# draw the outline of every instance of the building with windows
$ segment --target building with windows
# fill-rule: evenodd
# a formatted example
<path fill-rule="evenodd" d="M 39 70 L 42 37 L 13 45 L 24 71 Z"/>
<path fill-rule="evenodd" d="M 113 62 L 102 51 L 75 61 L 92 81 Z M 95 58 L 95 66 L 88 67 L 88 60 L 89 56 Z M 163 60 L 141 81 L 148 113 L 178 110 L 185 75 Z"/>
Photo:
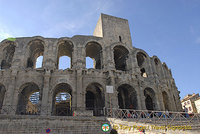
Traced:
<path fill-rule="evenodd" d="M 182 108 L 185 112 L 192 113 L 197 113 L 197 110 L 195 104 L 195 102 L 198 98 L 199 100 L 199 94 L 196 94 L 192 93 L 194 94 L 189 94 L 186 96 L 184 98 L 181 102 L 182 106 Z M 198 102 L 197 103 L 198 105 Z"/>
<path fill-rule="evenodd" d="M 71 116 L 74 111 L 80 110 L 87 112 L 92 110 L 94 116 L 99 116 L 103 115 L 103 108 L 108 107 L 124 109 L 151 110 L 172 111 L 182 111 L 179 94 L 170 70 L 165 63 L 161 62 L 157 56 L 150 57 L 144 50 L 134 47 L 132 43 L 128 20 L 107 15 L 101 14 L 96 26 L 93 36 L 76 35 L 72 37 L 52 38 L 45 38 L 40 36 L 30 37 L 25 37 L 17 38 L 13 41 L 5 39 L 0 44 L 0 110 L 9 105 L 9 110 L 1 110 L 1 113 L 14 115 L 31 114 L 54 116 Z M 106 86 L 113 86 L 113 93 L 109 94 L 106 91 Z M 93 61 L 93 68 L 87 68 L 87 65 L 92 63 L 87 63 L 87 57 Z M 64 57 L 68 58 L 66 64 L 60 61 Z M 61 64 L 70 65 L 66 68 L 60 68 Z M 37 65 L 38 57 L 42 60 L 41 64 Z"/>
<path fill-rule="evenodd" d="M 200 113 L 200 96 L 198 99 L 194 101 L 197 112 L 198 113 Z"/>

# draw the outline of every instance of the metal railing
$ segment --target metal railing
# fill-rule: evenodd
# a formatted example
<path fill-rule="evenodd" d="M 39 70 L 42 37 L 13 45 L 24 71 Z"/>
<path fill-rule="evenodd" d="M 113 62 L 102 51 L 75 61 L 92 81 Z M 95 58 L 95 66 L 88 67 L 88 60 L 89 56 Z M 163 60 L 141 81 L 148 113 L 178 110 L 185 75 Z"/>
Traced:
<path fill-rule="evenodd" d="M 189 125 L 194 127 L 198 127 L 200 130 L 200 114 L 195 113 L 193 114 L 189 114 L 185 112 L 181 112 L 163 111 L 157 111 L 139 110 L 127 109 L 107 108 L 92 108 L 78 107 L 74 107 L 63 109 L 59 109 L 58 111 L 54 110 L 55 111 L 52 110 L 50 111 L 49 107 L 42 107 L 37 105 L 29 107 L 27 106 L 20 105 L 16 106 L 8 105 L 7 106 L 3 106 L 0 110 L 0 114 L 22 115 L 41 115 L 42 112 L 44 115 L 57 116 L 76 116 L 76 118 L 78 118 L 74 113 L 74 112 L 79 111 L 79 113 L 85 113 L 78 116 L 82 116 L 88 117 L 93 116 L 99 116 L 103 117 L 119 119 L 124 120 L 129 120 L 135 122 L 146 123 L 164 125 L 166 126 L 171 125 Z M 90 113 L 85 112 L 88 111 L 92 112 L 92 114 Z"/>
<path fill-rule="evenodd" d="M 136 122 L 146 123 L 150 123 L 162 125 L 168 126 L 169 125 L 188 125 L 198 127 L 200 128 L 200 114 L 195 113 L 193 114 L 189 114 L 185 112 L 180 112 L 162 111 L 156 111 L 140 110 L 126 109 L 104 108 L 104 112 L 106 117 L 114 118 L 118 118 L 123 120 L 125 119 L 130 120 Z"/>
<path fill-rule="evenodd" d="M 92 111 L 92 116 L 104 116 L 104 112 L 103 108 L 97 108 L 79 107 L 71 107 L 57 108 L 53 108 L 53 110 L 46 106 L 47 107 L 42 107 L 39 105 L 16 105 L 18 106 L 10 105 L 4 105 L 0 110 L 0 114 L 5 114 L 22 115 L 41 115 L 41 113 L 45 115 L 47 115 L 49 114 L 53 116 L 74 116 L 74 112 L 77 111 L 81 111 L 83 112 L 89 110 L 87 111 Z"/>

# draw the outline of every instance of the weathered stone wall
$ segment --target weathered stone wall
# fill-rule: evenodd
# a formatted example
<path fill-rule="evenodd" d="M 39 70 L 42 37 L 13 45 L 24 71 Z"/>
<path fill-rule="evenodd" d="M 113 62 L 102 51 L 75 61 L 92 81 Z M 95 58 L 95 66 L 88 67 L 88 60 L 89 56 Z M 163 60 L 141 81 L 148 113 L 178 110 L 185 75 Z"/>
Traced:
<path fill-rule="evenodd" d="M 46 129 L 51 129 L 51 134 L 100 134 L 104 133 L 101 128 L 101 127 L 104 123 L 108 123 L 111 126 L 109 132 L 105 133 L 106 134 L 110 133 L 111 130 L 114 129 L 118 132 L 118 134 L 138 134 L 142 133 L 138 130 L 145 127 L 145 133 L 150 134 L 198 134 L 200 128 L 193 130 L 188 129 L 184 130 L 180 129 L 180 131 L 178 128 L 174 129 L 173 127 L 167 129 L 163 129 L 160 125 L 155 123 L 151 124 L 145 123 L 140 123 L 129 120 L 124 120 L 111 118 L 99 117 L 73 117 L 43 116 L 20 116 L 0 115 L 1 122 L 0 123 L 0 134 L 22 134 L 26 133 L 37 134 L 44 134 L 46 133 Z"/>
<path fill-rule="evenodd" d="M 33 117 L 27 116 L 5 116 L 1 116 L 0 129 L 0 134 L 22 134 L 26 133 L 30 134 L 44 134 L 46 133 L 46 129 L 51 129 L 51 133 L 54 134 L 102 134 L 101 125 L 104 123 L 110 123 L 104 118 L 94 118 L 96 117 L 90 118 L 84 118 L 78 117 L 80 118 L 68 117 L 51 117 L 31 116 Z"/>
<path fill-rule="evenodd" d="M 102 28 L 103 37 L 87 36 L 74 36 L 71 38 L 65 37 L 57 39 L 58 38 L 44 38 L 39 36 L 18 38 L 14 41 L 3 40 L 0 44 L 0 62 L 2 62 L 5 57 L 3 51 L 10 44 L 14 44 L 15 49 L 10 68 L 2 69 L 0 71 L 0 86 L 5 88 L 5 92 L 4 99 L 2 104 L 3 106 L 12 105 L 15 109 L 9 113 L 14 114 L 18 104 L 19 95 L 27 84 L 34 83 L 39 87 L 40 95 L 40 100 L 39 104 L 42 108 L 46 107 L 45 112 L 40 114 L 52 115 L 52 103 L 54 91 L 56 86 L 62 83 L 66 83 L 71 87 L 72 103 L 72 107 L 86 107 L 86 89 L 89 84 L 96 83 L 101 86 L 101 90 L 104 101 L 104 106 L 118 108 L 119 106 L 119 100 L 118 96 L 119 92 L 118 88 L 122 85 L 127 85 L 136 91 L 137 99 L 137 109 L 147 109 L 145 102 L 145 92 L 150 90 L 145 90 L 147 88 L 154 92 L 152 96 L 153 102 L 153 110 L 158 110 L 181 111 L 181 106 L 179 97 L 179 93 L 176 86 L 170 70 L 165 63 L 163 63 L 155 56 L 151 57 L 143 50 L 133 47 L 131 41 L 129 28 L 127 20 L 122 19 L 106 15 L 102 15 L 99 23 L 98 30 Z M 101 46 L 101 56 L 96 58 L 101 59 L 101 69 L 86 69 L 86 48 L 90 44 L 97 44 Z M 65 44 L 73 46 L 71 60 L 72 67 L 70 69 L 62 70 L 58 70 L 58 52 L 59 44 Z M 43 55 L 43 63 L 42 68 L 27 67 L 33 63 L 28 62 L 30 57 L 34 60 L 39 55 Z M 117 54 L 123 54 L 123 52 L 128 52 L 126 57 L 122 57 L 123 62 L 118 63 L 120 67 L 124 67 L 124 71 L 116 69 L 116 64 L 120 58 Z M 114 93 L 110 95 L 106 93 L 106 85 L 110 85 L 114 86 Z M 138 65 L 138 60 L 137 53 L 141 53 L 144 55 L 141 66 Z M 164 104 L 162 93 L 166 91 L 167 97 L 167 104 Z M 119 36 L 121 36 L 121 40 L 119 40 Z M 36 56 L 33 54 L 38 52 Z M 112 104 L 110 106 L 110 99 Z"/>

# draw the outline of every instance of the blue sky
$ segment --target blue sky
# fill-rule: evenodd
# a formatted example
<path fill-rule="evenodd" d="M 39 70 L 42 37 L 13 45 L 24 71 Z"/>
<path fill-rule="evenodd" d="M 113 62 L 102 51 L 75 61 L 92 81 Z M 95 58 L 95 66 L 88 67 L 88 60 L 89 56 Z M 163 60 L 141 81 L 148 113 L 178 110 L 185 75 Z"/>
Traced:
<path fill-rule="evenodd" d="M 171 68 L 177 86 L 181 93 L 182 98 L 189 93 L 200 93 L 200 81 L 199 77 L 200 73 L 200 1 L 198 0 L 121 0 L 46 0 L 0 0 L 0 41 L 8 37 L 23 37 L 40 35 L 46 37 L 70 37 L 74 35 L 92 35 L 98 19 L 101 13 L 103 13 L 119 17 L 128 19 L 134 47 L 140 48 L 146 51 L 150 56 L 157 55 L 162 62 L 166 62 L 169 68 Z"/>

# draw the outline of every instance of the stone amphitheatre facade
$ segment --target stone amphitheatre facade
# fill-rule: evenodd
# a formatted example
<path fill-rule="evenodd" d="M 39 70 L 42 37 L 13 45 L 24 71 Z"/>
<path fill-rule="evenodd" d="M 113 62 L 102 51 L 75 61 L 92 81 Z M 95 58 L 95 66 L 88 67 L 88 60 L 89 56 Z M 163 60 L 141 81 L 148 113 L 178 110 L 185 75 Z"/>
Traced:
<path fill-rule="evenodd" d="M 106 107 L 125 109 L 175 111 L 181 111 L 181 105 L 178 91 L 170 70 L 165 63 L 162 63 L 157 56 L 150 57 L 144 50 L 133 47 L 129 27 L 127 20 L 103 14 L 102 13 L 95 28 L 93 36 L 87 36 L 77 35 L 70 38 L 66 37 L 58 38 L 45 38 L 40 36 L 16 38 L 14 41 L 4 40 L 0 43 L 0 62 L 1 66 L 0 75 L 0 106 L 1 114 L 15 115 L 30 114 L 54 116 L 72 116 L 74 111 L 81 109 L 87 114 L 92 114 L 95 116 L 103 115 L 103 108 Z M 61 56 L 66 56 L 70 58 L 70 67 L 66 69 L 59 69 L 59 60 Z M 91 57 L 94 61 L 94 68 L 86 68 L 86 57 Z M 43 56 L 42 65 L 39 69 L 36 66 L 36 61 L 39 56 Z M 113 93 L 107 93 L 106 86 L 113 86 Z M 91 113 L 86 111 L 93 111 Z"/>

